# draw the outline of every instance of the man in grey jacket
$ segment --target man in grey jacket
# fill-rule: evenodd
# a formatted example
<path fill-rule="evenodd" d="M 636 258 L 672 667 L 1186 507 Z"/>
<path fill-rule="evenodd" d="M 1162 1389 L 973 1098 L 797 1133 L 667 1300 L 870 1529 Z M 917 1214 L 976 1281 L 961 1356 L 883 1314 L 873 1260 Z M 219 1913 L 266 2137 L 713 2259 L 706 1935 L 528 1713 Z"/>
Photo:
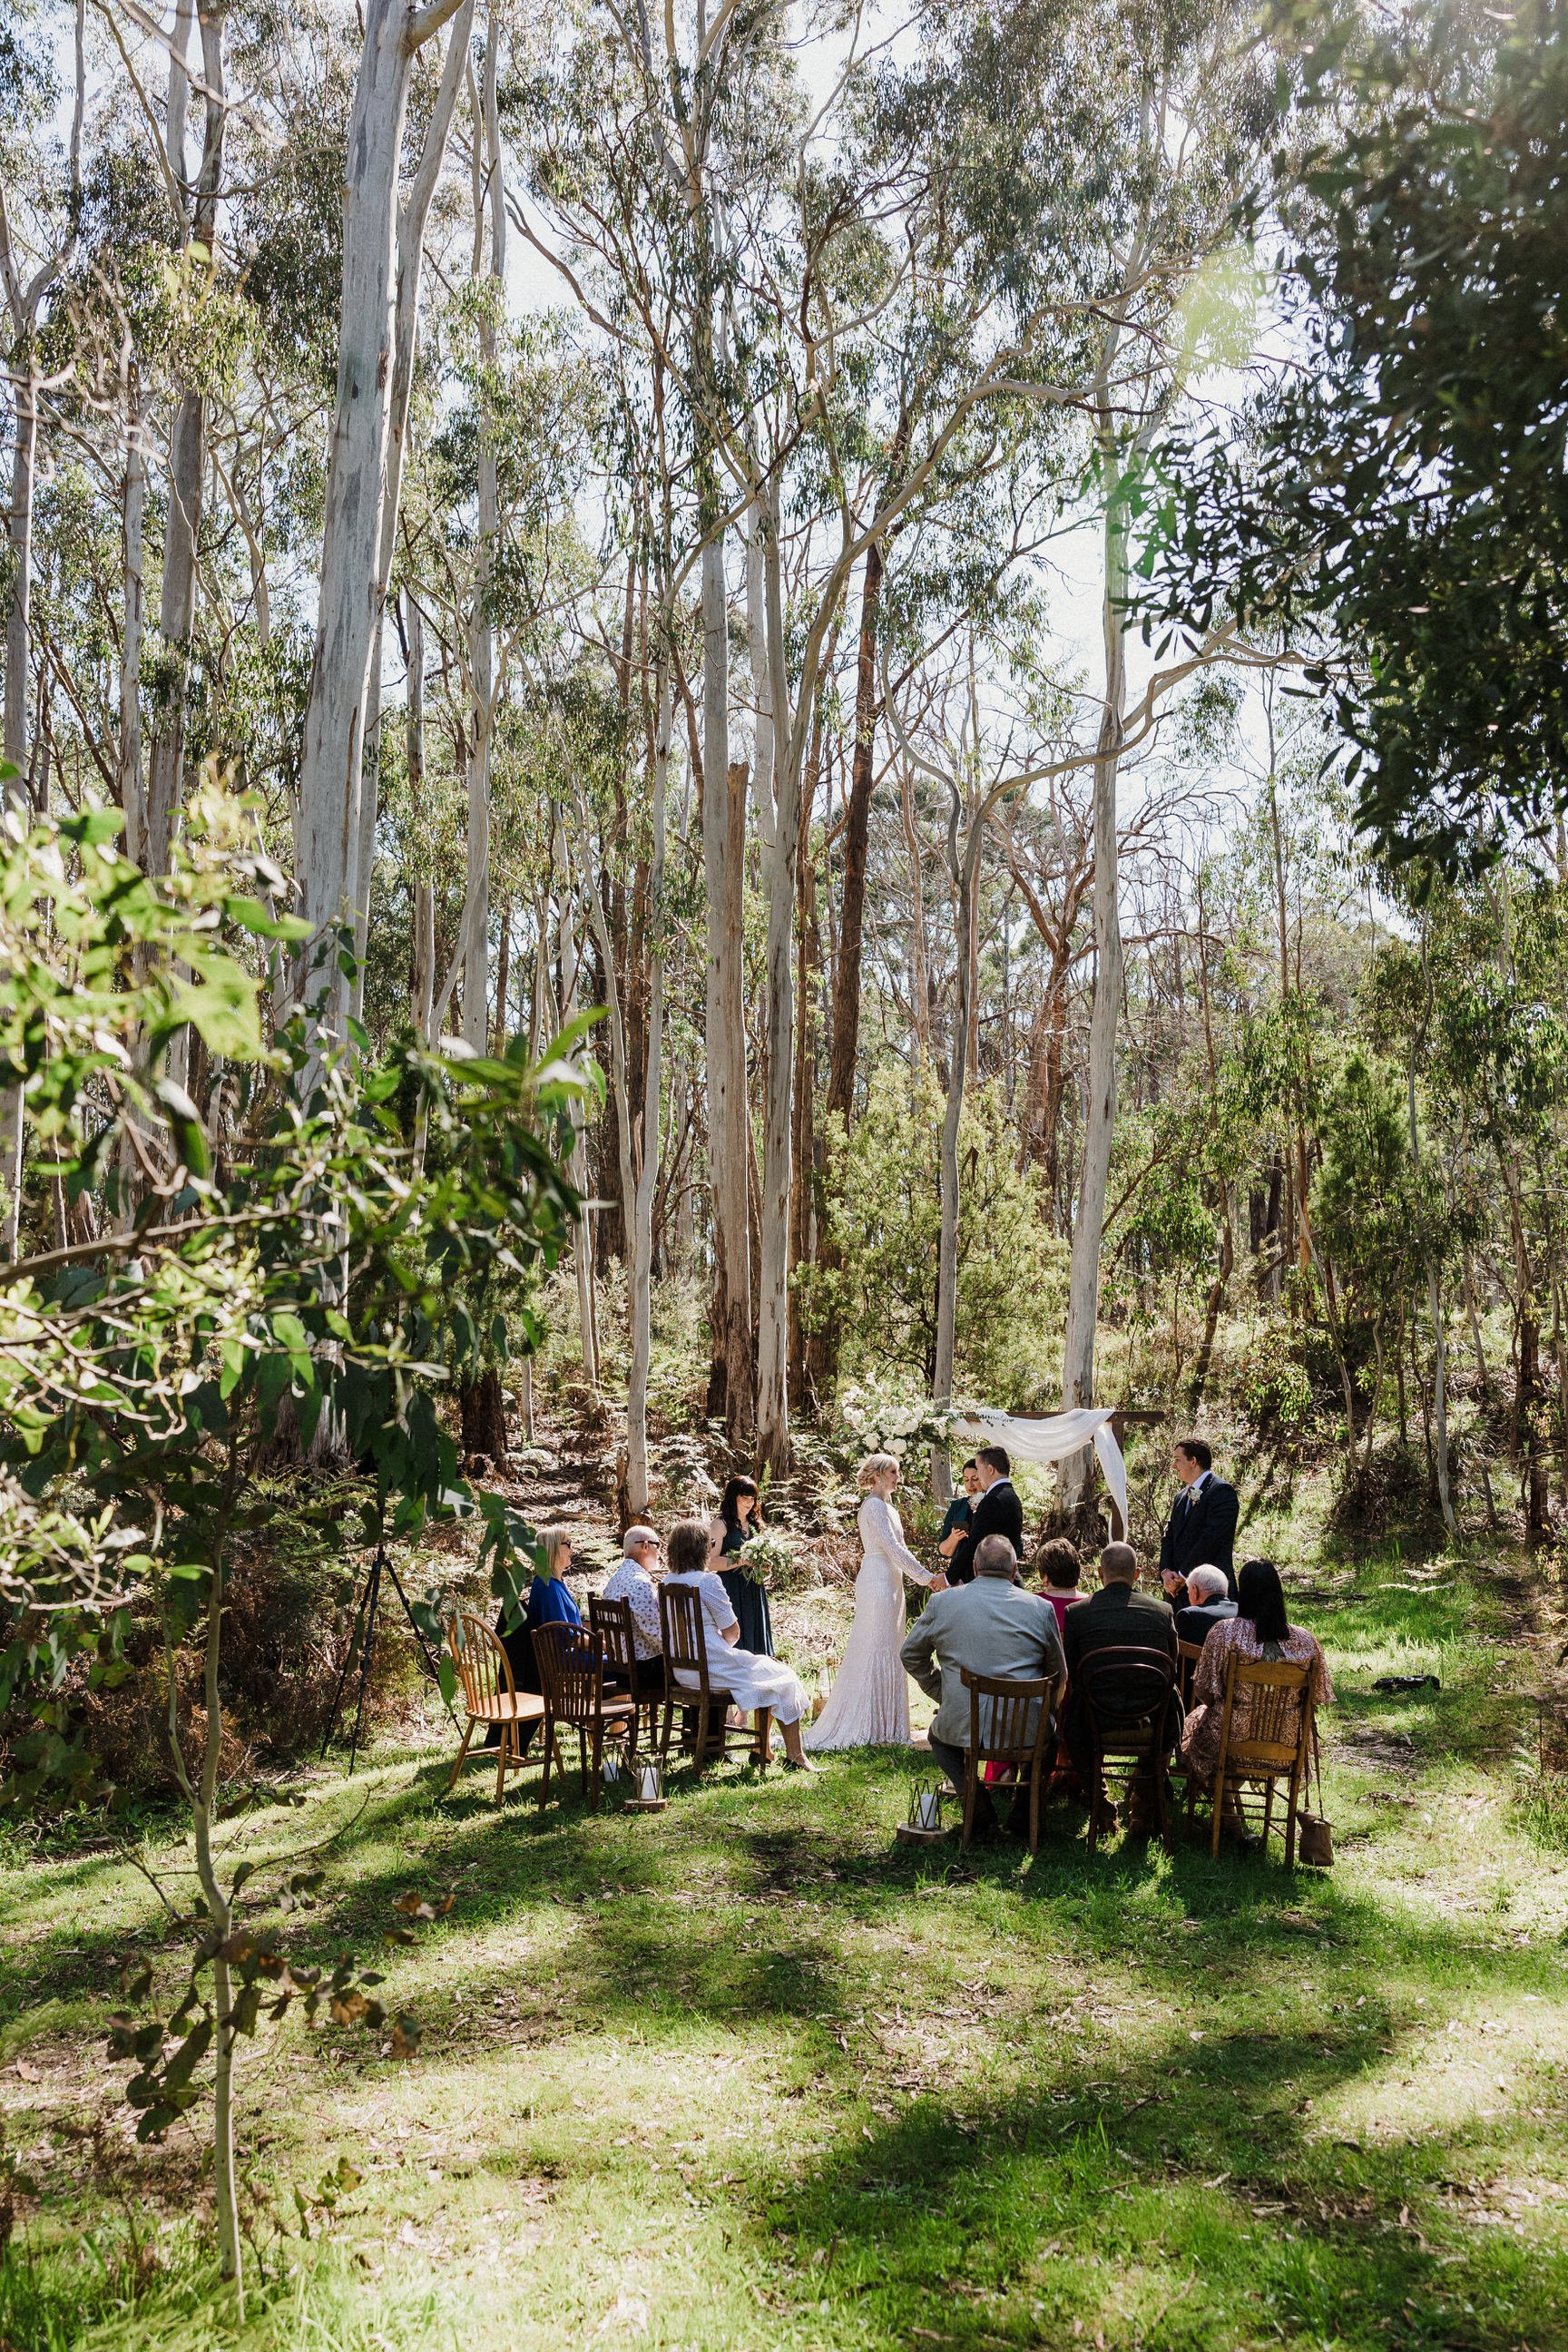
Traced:
<path fill-rule="evenodd" d="M 971 1699 L 962 1682 L 963 1669 L 989 1677 L 1026 1680 L 1051 1679 L 1057 1685 L 1047 1701 L 1054 1717 L 1067 1670 L 1055 1612 L 1050 1603 L 1019 1587 L 1017 1555 L 1005 1535 L 984 1537 L 973 1553 L 974 1580 L 933 1594 L 910 1631 L 900 1654 L 906 1671 L 940 1705 L 929 1735 L 931 1754 L 955 1786 L 962 1789 L 971 1727 Z M 994 1826 L 995 1817 L 984 1790 L 976 1813 L 979 1823 Z M 1026 1819 L 1026 1799 L 1009 1828 Z"/>

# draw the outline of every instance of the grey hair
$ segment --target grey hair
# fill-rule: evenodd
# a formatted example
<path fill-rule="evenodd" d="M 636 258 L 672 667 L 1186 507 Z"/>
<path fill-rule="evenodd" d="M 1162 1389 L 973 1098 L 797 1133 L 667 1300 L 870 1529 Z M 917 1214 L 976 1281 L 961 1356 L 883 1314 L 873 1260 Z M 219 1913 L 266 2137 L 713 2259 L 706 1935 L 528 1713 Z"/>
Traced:
<path fill-rule="evenodd" d="M 973 1560 L 973 1570 L 977 1575 L 1013 1576 L 1018 1566 L 1017 1556 L 1008 1538 L 998 1532 L 984 1537 L 975 1549 Z"/>
<path fill-rule="evenodd" d="M 649 1543 L 658 1544 L 660 1540 L 657 1530 L 645 1523 L 635 1523 L 626 1530 L 622 1539 L 623 1551 L 626 1556 L 630 1557 L 635 1549 Z"/>
<path fill-rule="evenodd" d="M 1138 1573 L 1138 1560 L 1136 1552 L 1131 1545 L 1121 1542 L 1111 1542 L 1103 1549 L 1100 1560 L 1101 1570 L 1114 1580 L 1136 1583 Z"/>
<path fill-rule="evenodd" d="M 1200 1603 L 1212 1598 L 1223 1598 L 1228 1594 L 1228 1582 L 1224 1572 L 1215 1566 L 1205 1564 L 1195 1567 L 1188 1572 L 1186 1582 L 1190 1600 Z"/>

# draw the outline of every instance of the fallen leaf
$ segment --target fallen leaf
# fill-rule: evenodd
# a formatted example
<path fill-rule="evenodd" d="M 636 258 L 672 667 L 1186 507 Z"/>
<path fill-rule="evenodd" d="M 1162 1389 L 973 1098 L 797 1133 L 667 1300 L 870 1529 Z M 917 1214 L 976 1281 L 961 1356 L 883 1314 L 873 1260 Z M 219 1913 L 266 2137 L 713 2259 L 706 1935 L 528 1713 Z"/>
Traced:
<path fill-rule="evenodd" d="M 18 2060 L 16 2063 L 16 2071 L 19 2078 L 25 2082 L 35 2083 L 42 2081 L 44 2077 L 43 2070 L 26 2060 Z"/>

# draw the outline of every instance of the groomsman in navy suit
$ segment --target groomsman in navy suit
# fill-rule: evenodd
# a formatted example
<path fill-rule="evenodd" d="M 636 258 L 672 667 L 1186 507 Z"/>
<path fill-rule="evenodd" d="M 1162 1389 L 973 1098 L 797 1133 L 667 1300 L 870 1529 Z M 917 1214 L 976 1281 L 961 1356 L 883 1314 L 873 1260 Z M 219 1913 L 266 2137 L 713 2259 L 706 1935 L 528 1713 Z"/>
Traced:
<path fill-rule="evenodd" d="M 1237 1598 L 1233 1557 L 1239 1507 L 1237 1491 L 1214 1474 L 1212 1448 L 1202 1439 L 1191 1437 L 1176 1441 L 1172 1463 L 1182 1489 L 1175 1501 L 1162 1542 L 1160 1560 L 1161 1578 L 1168 1599 L 1176 1581 L 1184 1582 L 1188 1570 L 1200 1565 L 1213 1565 L 1224 1572 L 1230 1599 Z"/>

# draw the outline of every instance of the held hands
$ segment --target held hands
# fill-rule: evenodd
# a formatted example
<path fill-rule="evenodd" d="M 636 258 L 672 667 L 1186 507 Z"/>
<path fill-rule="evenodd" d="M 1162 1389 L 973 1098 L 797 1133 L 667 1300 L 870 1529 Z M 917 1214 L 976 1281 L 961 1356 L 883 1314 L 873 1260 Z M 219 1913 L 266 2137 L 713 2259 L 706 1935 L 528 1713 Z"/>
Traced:
<path fill-rule="evenodd" d="M 933 1575 L 929 1590 L 933 1592 L 941 1591 L 949 1589 L 949 1581 L 944 1573 L 940 1570 Z"/>

